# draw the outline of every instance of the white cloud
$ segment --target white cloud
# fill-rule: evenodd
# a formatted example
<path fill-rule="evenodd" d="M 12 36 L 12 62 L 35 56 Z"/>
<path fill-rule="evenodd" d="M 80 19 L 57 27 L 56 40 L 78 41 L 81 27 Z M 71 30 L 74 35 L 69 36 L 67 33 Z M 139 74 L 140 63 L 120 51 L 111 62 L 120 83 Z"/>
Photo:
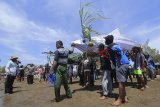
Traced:
<path fill-rule="evenodd" d="M 0 2 L 0 29 L 3 33 L 4 34 L 0 33 L 0 44 L 10 48 L 25 61 L 28 62 L 33 61 L 34 63 L 38 63 L 43 62 L 39 59 L 41 53 L 37 53 L 37 55 L 32 55 L 29 51 L 33 49 L 38 52 L 41 50 L 38 50 L 31 45 L 31 41 L 35 43 L 35 44 L 37 47 L 40 42 L 40 46 L 43 45 L 43 46 L 48 47 L 49 43 L 53 43 L 57 40 L 61 40 L 59 39 L 65 40 L 65 43 L 70 44 L 68 43 L 72 41 L 70 40 L 74 40 L 74 36 L 71 36 L 66 32 L 60 29 L 53 28 L 46 26 L 41 25 L 36 23 L 31 20 L 28 19 L 24 11 L 20 10 L 20 11 L 15 9 L 15 8 L 8 4 L 4 2 Z M 28 45 L 30 48 L 31 49 L 26 48 Z M 41 60 L 45 60 L 44 58 Z"/>
<path fill-rule="evenodd" d="M 154 33 L 155 33 L 159 32 L 160 28 L 160 23 L 155 25 L 152 23 L 153 24 L 149 23 L 151 24 L 144 24 L 137 26 L 133 29 L 132 29 L 131 33 L 134 34 L 134 35 L 142 38 L 148 35 L 149 36 L 154 36 L 153 32 Z"/>
<path fill-rule="evenodd" d="M 22 18 L 21 14 L 18 13 L 17 10 L 16 10 L 10 6 L 3 2 L 0 2 L 0 26 L 1 24 L 0 29 L 1 29 L 7 32 L 16 33 L 24 29 L 26 25 L 25 25 L 24 21 L 27 19 Z"/>
<path fill-rule="evenodd" d="M 41 59 L 39 56 L 39 58 L 35 55 L 31 55 L 27 53 L 18 53 L 17 55 L 22 62 L 23 64 L 31 63 L 38 64 L 38 65 L 43 63 L 43 64 L 47 63 L 47 60 L 44 55 L 43 58 L 41 55 Z M 24 61 L 25 61 L 25 62 L 24 63 Z M 27 62 L 28 63 L 26 63 L 26 62 Z"/>
<path fill-rule="evenodd" d="M 26 52 L 22 47 L 21 43 L 22 45 L 23 43 L 24 42 L 17 40 L 18 39 L 13 40 L 9 38 L 0 38 L 0 42 L 2 42 L 0 44 L 2 44 L 16 51 L 21 52 Z"/>
<path fill-rule="evenodd" d="M 155 37 L 159 32 L 160 34 L 160 25 L 159 20 L 160 22 L 160 17 L 156 17 L 156 18 L 148 20 L 144 22 L 133 27 L 131 27 L 131 31 L 129 32 L 128 33 L 133 36 L 134 35 L 136 37 L 143 38 L 147 36 L 149 37 L 153 37 L 154 36 Z"/>
<path fill-rule="evenodd" d="M 159 50 L 160 50 L 160 47 L 157 45 L 160 43 L 158 43 L 160 39 L 160 25 L 159 20 L 160 22 L 160 17 L 156 17 L 156 18 L 146 21 L 145 22 L 130 28 L 131 29 L 127 31 L 126 29 L 126 33 L 123 35 L 126 35 L 131 38 L 136 40 L 141 43 L 144 43 L 147 39 L 151 39 L 150 40 L 149 46 L 151 46 L 151 48 L 155 48 Z"/>

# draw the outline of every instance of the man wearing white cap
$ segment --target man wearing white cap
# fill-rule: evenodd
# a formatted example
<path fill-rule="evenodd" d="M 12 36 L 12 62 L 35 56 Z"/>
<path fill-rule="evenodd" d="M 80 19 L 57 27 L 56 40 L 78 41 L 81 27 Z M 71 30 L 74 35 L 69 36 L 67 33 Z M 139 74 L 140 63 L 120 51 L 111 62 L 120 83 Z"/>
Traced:
<path fill-rule="evenodd" d="M 14 56 L 11 56 L 11 58 L 9 62 L 7 64 L 5 69 L 7 76 L 5 83 L 5 93 L 7 93 L 12 94 L 13 92 L 13 86 L 14 80 L 18 71 L 18 67 L 17 62 L 18 57 Z"/>

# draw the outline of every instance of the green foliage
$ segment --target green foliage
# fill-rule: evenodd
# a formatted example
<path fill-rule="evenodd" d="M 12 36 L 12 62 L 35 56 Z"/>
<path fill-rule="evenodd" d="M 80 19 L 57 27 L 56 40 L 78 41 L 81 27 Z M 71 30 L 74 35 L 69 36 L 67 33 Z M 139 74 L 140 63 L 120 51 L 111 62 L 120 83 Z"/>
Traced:
<path fill-rule="evenodd" d="M 82 54 L 80 53 L 73 53 L 69 55 L 69 63 L 76 63 L 82 60 Z"/>
<path fill-rule="evenodd" d="M 160 64 L 160 55 L 157 55 L 153 57 L 154 62 L 157 62 L 155 63 L 159 62 Z"/>
<path fill-rule="evenodd" d="M 148 48 L 149 53 L 152 57 L 158 55 L 158 53 L 156 49 L 151 49 L 153 48 L 149 47 Z"/>
<path fill-rule="evenodd" d="M 0 73 L 5 73 L 5 66 L 1 67 L 0 68 Z"/>
<path fill-rule="evenodd" d="M 153 49 L 150 47 L 148 47 L 149 54 L 152 58 L 153 57 L 154 62 L 160 62 L 160 56 L 159 52 L 155 49 Z"/>
<path fill-rule="evenodd" d="M 84 38 L 88 38 L 90 42 L 91 40 L 92 42 L 91 37 L 91 33 L 95 34 L 99 34 L 97 31 L 92 29 L 92 27 L 91 27 L 93 22 L 99 20 L 108 19 L 106 18 L 102 15 L 101 11 L 96 11 L 92 10 L 92 13 L 89 9 L 88 11 L 87 8 L 93 6 L 92 4 L 95 2 L 93 2 L 87 3 L 82 6 L 81 5 L 82 5 L 80 1 L 80 10 L 79 11 L 81 24 L 82 32 L 82 37 Z"/>

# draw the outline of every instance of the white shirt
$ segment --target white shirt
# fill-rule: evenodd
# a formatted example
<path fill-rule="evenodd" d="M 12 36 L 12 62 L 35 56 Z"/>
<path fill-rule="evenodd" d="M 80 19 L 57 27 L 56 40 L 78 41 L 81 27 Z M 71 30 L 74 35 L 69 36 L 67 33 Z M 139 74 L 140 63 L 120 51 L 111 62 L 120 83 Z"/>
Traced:
<path fill-rule="evenodd" d="M 34 66 L 32 66 L 28 65 L 27 67 L 28 71 L 27 75 L 34 75 Z"/>
<path fill-rule="evenodd" d="M 134 63 L 130 58 L 129 63 L 129 65 L 133 68 L 134 67 Z"/>
<path fill-rule="evenodd" d="M 75 65 L 73 65 L 73 71 L 76 72 L 77 70 L 77 66 Z"/>
<path fill-rule="evenodd" d="M 18 67 L 17 63 L 13 62 L 14 61 L 9 61 L 6 66 L 5 70 L 8 76 L 10 73 L 12 76 L 16 76 L 16 75 L 18 71 Z"/>

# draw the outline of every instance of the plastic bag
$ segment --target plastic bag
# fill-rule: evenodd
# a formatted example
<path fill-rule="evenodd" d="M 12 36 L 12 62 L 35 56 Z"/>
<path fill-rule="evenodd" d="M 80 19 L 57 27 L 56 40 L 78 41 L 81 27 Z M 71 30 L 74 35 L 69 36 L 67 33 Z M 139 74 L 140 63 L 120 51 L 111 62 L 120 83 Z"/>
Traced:
<path fill-rule="evenodd" d="M 56 77 L 54 73 L 53 74 L 49 74 L 47 75 L 48 85 L 49 87 L 53 87 L 56 81 Z"/>

